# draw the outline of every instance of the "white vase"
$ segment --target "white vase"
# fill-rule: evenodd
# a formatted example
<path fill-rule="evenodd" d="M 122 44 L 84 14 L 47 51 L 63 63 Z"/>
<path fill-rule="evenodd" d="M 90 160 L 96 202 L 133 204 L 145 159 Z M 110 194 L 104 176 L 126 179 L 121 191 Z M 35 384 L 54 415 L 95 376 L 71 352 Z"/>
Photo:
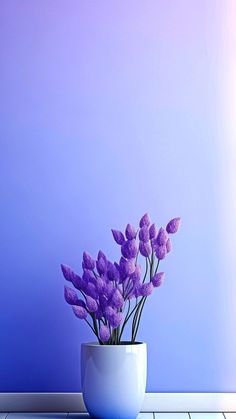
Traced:
<path fill-rule="evenodd" d="M 97 419 L 132 419 L 136 418 L 141 409 L 145 393 L 146 385 L 147 363 L 147 351 L 146 344 L 139 342 L 132 344 L 128 342 L 124 342 L 119 345 L 100 345 L 97 343 L 86 343 L 81 345 L 81 376 L 83 399 L 90 416 Z"/>

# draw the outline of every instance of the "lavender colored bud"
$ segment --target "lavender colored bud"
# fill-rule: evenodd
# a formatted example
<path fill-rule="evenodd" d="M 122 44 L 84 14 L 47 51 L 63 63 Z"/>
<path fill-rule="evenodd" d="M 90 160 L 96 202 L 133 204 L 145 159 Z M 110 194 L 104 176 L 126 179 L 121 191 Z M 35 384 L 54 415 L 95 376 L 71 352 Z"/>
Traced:
<path fill-rule="evenodd" d="M 168 254 L 170 252 L 172 248 L 172 244 L 170 238 L 169 238 L 166 243 L 166 250 Z"/>
<path fill-rule="evenodd" d="M 97 304 L 96 300 L 89 296 L 86 297 L 86 301 L 87 309 L 91 312 L 96 312 L 98 308 L 98 304 Z"/>
<path fill-rule="evenodd" d="M 95 262 L 89 254 L 90 253 L 84 252 L 83 253 L 83 268 L 87 269 L 92 270 L 95 268 Z"/>
<path fill-rule="evenodd" d="M 140 229 L 139 234 L 139 239 L 144 242 L 145 242 L 145 243 L 149 241 L 149 229 L 147 225 L 145 225 Z"/>
<path fill-rule="evenodd" d="M 127 259 L 131 259 L 136 257 L 138 250 L 138 249 L 135 238 L 131 240 L 127 240 L 121 247 L 121 252 L 123 256 Z"/>
<path fill-rule="evenodd" d="M 122 322 L 123 318 L 123 316 L 121 312 L 117 312 L 117 313 L 115 312 L 111 318 L 109 322 L 110 324 L 113 328 L 117 328 Z"/>
<path fill-rule="evenodd" d="M 130 224 L 128 224 L 125 231 L 126 238 L 129 240 L 135 239 L 136 237 L 136 232 L 137 234 L 135 227 Z"/>
<path fill-rule="evenodd" d="M 67 303 L 71 305 L 76 305 L 78 301 L 78 297 L 75 291 L 72 289 L 66 286 L 64 288 L 64 296 Z"/>
<path fill-rule="evenodd" d="M 76 316 L 77 317 L 81 319 L 86 319 L 87 315 L 87 312 L 85 308 L 81 306 L 72 306 L 73 311 Z"/>
<path fill-rule="evenodd" d="M 73 280 L 72 278 L 72 282 L 75 288 L 79 290 L 82 290 L 84 287 L 85 283 L 83 279 L 78 275 L 74 275 Z"/>
<path fill-rule="evenodd" d="M 141 269 L 142 271 L 141 265 L 136 265 L 135 270 L 130 276 L 130 279 L 134 282 L 136 282 L 140 280 L 141 276 Z"/>
<path fill-rule="evenodd" d="M 159 230 L 156 240 L 156 243 L 160 246 L 165 245 L 168 239 L 168 234 L 166 230 L 165 230 L 162 226 Z"/>
<path fill-rule="evenodd" d="M 106 282 L 104 286 L 104 294 L 109 298 L 111 296 L 113 289 L 114 289 L 113 284 L 110 280 L 109 282 Z"/>
<path fill-rule="evenodd" d="M 108 305 L 105 309 L 104 311 L 104 315 L 106 319 L 110 322 L 115 312 L 113 308 L 112 307 Z"/>
<path fill-rule="evenodd" d="M 117 244 L 121 245 L 125 242 L 125 238 L 122 232 L 121 232 L 117 230 L 112 229 L 111 232 L 112 230 L 113 237 Z"/>
<path fill-rule="evenodd" d="M 126 260 L 122 257 L 121 256 L 120 263 L 120 271 L 121 279 L 125 279 L 126 278 L 130 275 L 135 271 L 135 261 L 134 259 L 130 259 Z"/>
<path fill-rule="evenodd" d="M 116 266 L 110 262 L 108 262 L 107 276 L 109 280 L 114 281 L 119 281 L 119 272 Z"/>
<path fill-rule="evenodd" d="M 151 222 L 149 215 L 146 213 L 140 220 L 139 225 L 141 229 L 144 225 L 148 226 L 152 223 Z"/>
<path fill-rule="evenodd" d="M 155 253 L 157 258 L 160 260 L 164 259 L 166 255 L 166 245 L 161 245 L 163 246 L 156 246 Z"/>
<path fill-rule="evenodd" d="M 99 305 L 103 313 L 104 311 L 105 313 L 106 308 L 108 304 L 108 301 L 106 296 L 102 294 L 100 295 L 99 296 Z"/>
<path fill-rule="evenodd" d="M 102 250 L 99 250 L 97 258 L 99 260 L 101 258 L 102 258 L 106 260 L 107 260 L 106 257 L 106 256 Z"/>
<path fill-rule="evenodd" d="M 158 272 L 160 273 L 156 273 L 152 278 L 152 283 L 154 287 L 159 287 L 161 284 L 163 280 L 164 276 L 164 272 Z"/>
<path fill-rule="evenodd" d="M 103 313 L 100 307 L 98 307 L 97 311 L 95 313 L 96 319 L 99 320 L 103 317 Z"/>
<path fill-rule="evenodd" d="M 85 268 L 82 276 L 83 279 L 86 283 L 92 280 L 93 280 L 94 277 L 90 270 L 86 269 Z"/>
<path fill-rule="evenodd" d="M 103 291 L 105 283 L 104 280 L 100 277 L 99 276 L 96 280 L 96 287 L 98 294 L 101 294 Z"/>
<path fill-rule="evenodd" d="M 157 228 L 155 224 L 152 224 L 149 228 L 149 237 L 151 240 L 156 238 L 157 234 L 158 234 L 158 232 Z"/>
<path fill-rule="evenodd" d="M 149 283 L 145 283 L 140 286 L 139 290 L 139 294 L 142 296 L 148 296 L 152 293 L 153 289 L 153 285 L 152 282 L 147 282 Z"/>
<path fill-rule="evenodd" d="M 166 229 L 169 234 L 173 234 L 177 232 L 181 221 L 181 219 L 182 218 L 179 217 L 175 218 L 169 221 L 169 222 L 166 227 Z"/>
<path fill-rule="evenodd" d="M 60 264 L 61 268 L 64 278 L 68 281 L 72 282 L 73 278 L 74 278 L 75 274 L 72 269 L 68 266 L 63 264 Z"/>
<path fill-rule="evenodd" d="M 115 289 L 112 296 L 111 302 L 113 306 L 117 309 L 121 308 L 123 306 L 124 302 L 124 301 L 123 297 L 118 289 Z"/>
<path fill-rule="evenodd" d="M 94 284 L 90 282 L 86 285 L 85 291 L 86 295 L 93 298 L 93 299 L 97 299 L 98 297 L 98 293 L 96 288 Z"/>
<path fill-rule="evenodd" d="M 142 256 L 147 257 L 151 255 L 152 249 L 150 243 L 145 243 L 142 241 L 140 241 L 139 246 L 139 250 Z"/>
<path fill-rule="evenodd" d="M 105 256 L 106 255 L 101 255 L 96 262 L 96 267 L 99 274 L 100 275 L 104 275 L 102 274 L 106 273 L 107 265 L 107 260 Z"/>
<path fill-rule="evenodd" d="M 110 332 L 108 326 L 104 325 L 101 325 L 99 333 L 100 338 L 102 342 L 107 342 L 109 340 L 110 336 Z"/>

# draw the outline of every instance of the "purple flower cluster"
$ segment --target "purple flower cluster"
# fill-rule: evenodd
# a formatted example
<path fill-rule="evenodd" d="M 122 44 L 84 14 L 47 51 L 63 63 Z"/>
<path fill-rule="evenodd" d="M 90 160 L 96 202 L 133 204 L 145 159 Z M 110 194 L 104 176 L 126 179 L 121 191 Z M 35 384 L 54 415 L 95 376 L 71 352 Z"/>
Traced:
<path fill-rule="evenodd" d="M 114 240 L 120 247 L 121 255 L 119 263 L 109 261 L 106 255 L 100 250 L 95 260 L 88 252 L 83 252 L 82 271 L 81 277 L 66 265 L 60 265 L 65 279 L 76 289 L 65 286 L 64 293 L 66 302 L 71 305 L 74 313 L 77 317 L 86 321 L 96 335 L 100 343 L 119 344 L 121 339 L 124 327 L 132 314 L 134 314 L 132 328 L 133 332 L 132 341 L 136 336 L 142 309 L 145 301 L 155 288 L 160 286 L 164 277 L 164 272 L 157 272 L 159 263 L 171 251 L 171 243 L 169 235 L 177 232 L 180 222 L 180 218 L 176 218 L 170 221 L 165 228 L 161 227 L 158 229 L 155 224 L 152 224 L 149 215 L 145 214 L 140 220 L 138 230 L 130 224 L 127 225 L 124 233 L 118 230 L 112 230 Z M 142 268 L 138 261 L 138 256 L 144 256 L 146 269 L 142 279 Z M 134 308 L 130 311 L 132 301 L 134 301 Z M 75 289 L 81 294 L 80 299 Z M 92 319 L 92 324 L 87 320 Z"/>

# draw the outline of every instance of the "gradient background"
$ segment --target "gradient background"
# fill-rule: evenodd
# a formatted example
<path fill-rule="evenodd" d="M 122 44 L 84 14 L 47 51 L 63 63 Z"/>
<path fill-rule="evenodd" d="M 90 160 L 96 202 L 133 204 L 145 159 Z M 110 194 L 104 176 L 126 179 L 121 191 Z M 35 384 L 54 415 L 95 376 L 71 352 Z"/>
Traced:
<path fill-rule="evenodd" d="M 136 223 L 146 210 L 160 226 L 174 216 L 181 216 L 183 221 L 180 231 L 174 240 L 174 251 L 161 268 L 167 273 L 165 283 L 151 298 L 143 316 L 139 338 L 148 342 L 149 352 L 148 391 L 186 392 L 191 391 L 236 391 L 236 304 L 235 266 L 236 162 L 236 28 L 236 3 L 232 0 L 149 0 L 145 1 L 39 0 L 0 0 L 0 188 L 0 391 L 80 392 L 80 343 L 93 338 L 87 326 L 75 318 L 63 298 L 63 279 L 58 265 L 63 261 L 80 271 L 81 253 L 85 248 L 95 256 L 100 248 L 104 249 L 110 258 L 117 259 L 119 254 L 111 236 L 110 227 L 123 229 L 127 222 Z"/>

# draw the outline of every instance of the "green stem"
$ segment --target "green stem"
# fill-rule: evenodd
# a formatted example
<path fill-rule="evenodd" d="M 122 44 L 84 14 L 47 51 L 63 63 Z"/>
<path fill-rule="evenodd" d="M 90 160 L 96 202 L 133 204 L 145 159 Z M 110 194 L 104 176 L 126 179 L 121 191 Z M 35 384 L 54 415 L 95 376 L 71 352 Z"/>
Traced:
<path fill-rule="evenodd" d="M 135 341 L 137 334 L 140 323 L 142 313 L 147 297 L 144 297 L 143 303 L 141 308 L 140 311 L 137 323 L 136 328 L 134 332 L 134 334 L 133 341 L 131 342 L 135 342 Z"/>

